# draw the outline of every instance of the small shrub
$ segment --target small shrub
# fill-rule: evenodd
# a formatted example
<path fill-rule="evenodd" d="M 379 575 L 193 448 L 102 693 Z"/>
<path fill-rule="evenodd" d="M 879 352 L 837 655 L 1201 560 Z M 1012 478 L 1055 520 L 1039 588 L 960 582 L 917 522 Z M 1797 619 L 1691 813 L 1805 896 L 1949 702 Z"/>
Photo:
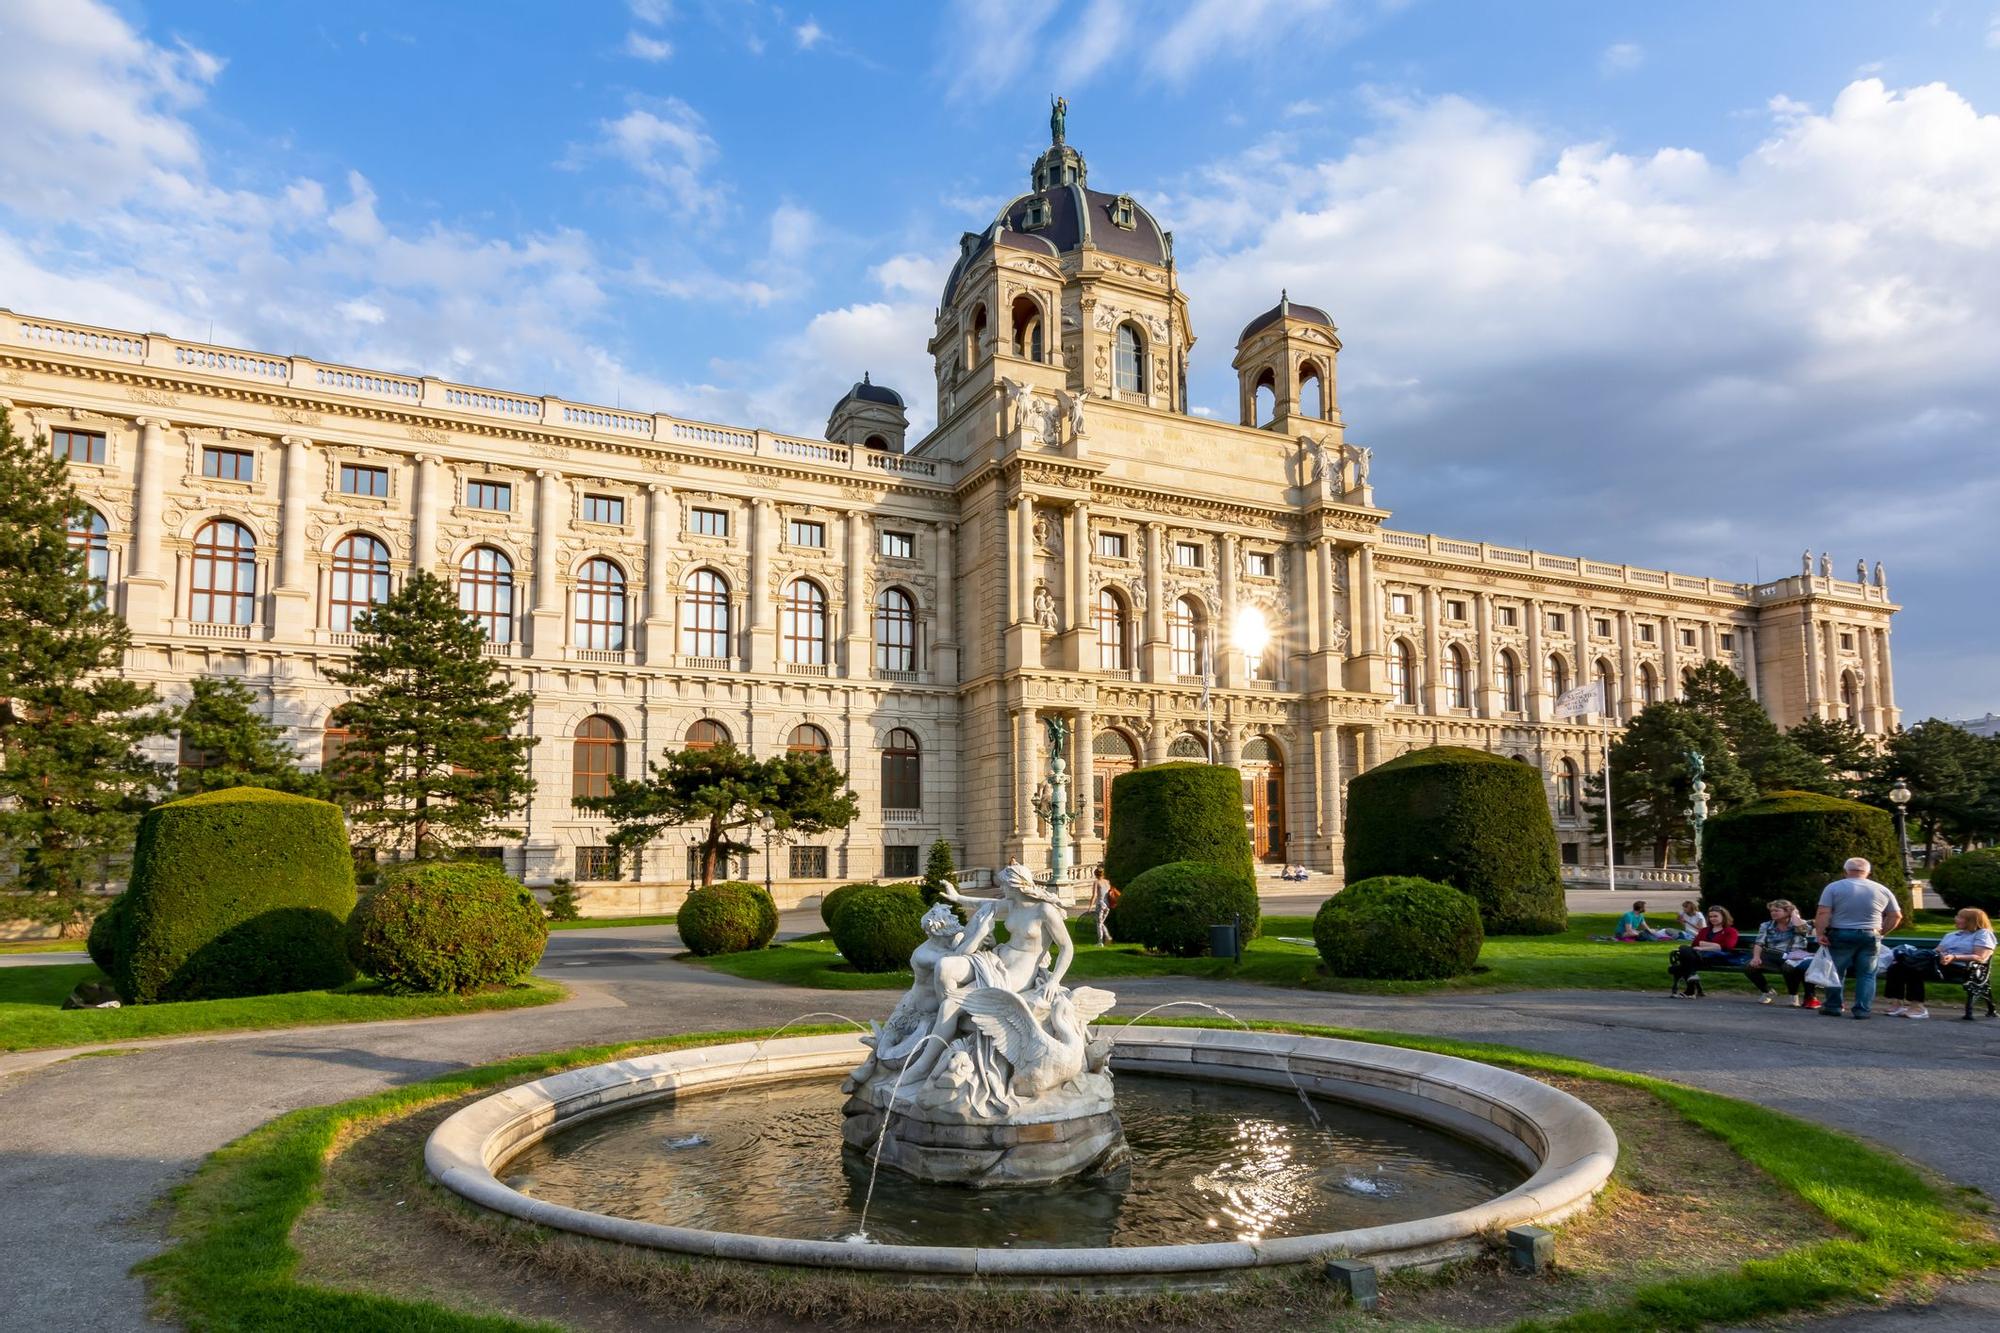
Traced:
<path fill-rule="evenodd" d="M 831 931 L 840 905 L 860 891 L 886 887 L 910 888 L 924 894 L 927 905 L 932 900 L 919 885 L 905 884 L 890 886 L 881 885 L 873 881 L 860 881 L 842 885 L 824 894 L 818 910 L 823 923 Z"/>
<path fill-rule="evenodd" d="M 1485 938 L 1477 903 L 1468 895 L 1449 885 L 1414 877 L 1381 876 L 1352 885 L 1322 905 L 1314 920 L 1313 939 L 1330 974 L 1343 977 L 1408 980 L 1436 980 L 1461 975 L 1474 968 Z"/>
<path fill-rule="evenodd" d="M 1955 912 L 1968 908 L 1979 908 L 1990 915 L 2000 915 L 2000 847 L 1953 855 L 1941 862 L 1932 873 L 1931 885 L 1945 904 Z"/>
<path fill-rule="evenodd" d="M 125 894 L 119 894 L 93 919 L 86 941 L 86 950 L 93 963 L 108 976 L 115 975 L 115 961 L 130 927 L 130 903 Z"/>
<path fill-rule="evenodd" d="M 682 941 L 692 953 L 702 957 L 760 949 L 768 945 L 778 928 L 778 913 L 772 898 L 761 886 L 743 882 L 720 882 L 692 890 L 677 912 L 676 923 Z"/>
<path fill-rule="evenodd" d="M 929 848 L 921 891 L 927 906 L 942 900 L 943 889 L 946 882 L 955 882 L 957 873 L 950 841 L 938 838 Z"/>
<path fill-rule="evenodd" d="M 1891 814 L 1873 807 L 1818 793 L 1777 791 L 1708 819 L 1704 828 L 1701 880 L 1703 904 L 1727 907 L 1740 923 L 1762 919 L 1769 900 L 1788 897 L 1810 918 L 1826 884 L 1843 876 L 1843 862 L 1853 856 L 1865 857 L 1873 864 L 1872 877 L 1893 892 L 1907 918 L 1912 902 Z"/>
<path fill-rule="evenodd" d="M 354 965 L 392 989 L 429 993 L 463 992 L 516 980 L 537 965 L 547 942 L 548 925 L 541 907 L 523 885 L 482 862 L 414 862 L 384 869 L 383 883 L 362 902 L 348 922 L 346 944 Z"/>
<path fill-rule="evenodd" d="M 911 954 L 925 937 L 920 922 L 926 908 L 920 891 L 912 885 L 843 886 L 859 890 L 844 897 L 830 924 L 833 940 L 843 957 L 858 971 L 874 974 L 907 968 Z"/>
<path fill-rule="evenodd" d="M 1244 941 L 1256 937 L 1262 917 L 1253 881 L 1237 870 L 1194 861 L 1179 861 L 1156 866 L 1135 877 L 1123 890 L 1113 929 L 1114 938 L 1139 944 L 1154 951 L 1180 957 L 1198 957 L 1208 949 L 1210 926 L 1241 920 Z"/>
<path fill-rule="evenodd" d="M 1108 879 L 1125 892 L 1146 871 L 1160 865 L 1184 861 L 1200 862 L 1236 873 L 1246 882 L 1253 882 L 1252 851 L 1243 810 L 1242 774 L 1237 769 L 1208 764 L 1175 762 L 1147 767 L 1119 775 L 1113 781 L 1111 807 L 1116 811 L 1103 857 Z M 1114 934 L 1130 937 L 1113 926 Z"/>
<path fill-rule="evenodd" d="M 551 921 L 575 921 L 581 918 L 579 900 L 575 885 L 571 879 L 565 877 L 553 880 L 549 887 L 549 898 L 545 908 Z"/>

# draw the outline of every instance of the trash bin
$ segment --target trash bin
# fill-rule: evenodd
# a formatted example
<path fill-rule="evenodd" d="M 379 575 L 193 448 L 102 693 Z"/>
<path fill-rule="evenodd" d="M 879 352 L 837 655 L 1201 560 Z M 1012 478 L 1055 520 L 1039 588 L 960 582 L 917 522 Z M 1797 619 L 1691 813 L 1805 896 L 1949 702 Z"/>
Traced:
<path fill-rule="evenodd" d="M 1210 952 L 1213 957 L 1234 959 L 1238 957 L 1237 942 L 1237 927 L 1233 924 L 1213 924 L 1209 929 Z"/>

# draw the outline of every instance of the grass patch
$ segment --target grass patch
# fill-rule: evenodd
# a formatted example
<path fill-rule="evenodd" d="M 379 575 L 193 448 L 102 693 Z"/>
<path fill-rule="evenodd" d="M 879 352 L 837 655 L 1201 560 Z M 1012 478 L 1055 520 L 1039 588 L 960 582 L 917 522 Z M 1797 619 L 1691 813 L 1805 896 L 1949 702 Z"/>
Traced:
<path fill-rule="evenodd" d="M 551 931 L 618 928 L 644 926 L 674 925 L 677 921 L 677 914 L 662 914 L 600 918 L 582 918 L 562 921 L 552 920 L 548 923 Z"/>
<path fill-rule="evenodd" d="M 61 1010 L 60 1004 L 79 983 L 106 979 L 94 965 L 86 963 L 0 968 L 0 1050 L 19 1051 L 234 1030 L 298 1027 L 439 1016 L 539 1006 L 565 997 L 565 987 L 533 976 L 512 985 L 464 996 L 392 994 L 366 977 L 336 989 L 238 998 L 135 1006 L 101 1010 Z"/>
<path fill-rule="evenodd" d="M 84 952 L 86 947 L 84 939 L 53 939 L 0 941 L 0 954 L 15 954 Z"/>
<path fill-rule="evenodd" d="M 1713 1155 L 1722 1168 L 1679 1185 L 1714 1194 L 1702 1202 L 1747 1237 L 1727 1257 L 1758 1251 L 1747 1229 L 1806 1204 L 1804 1242 L 1706 1273 L 1620 1266 L 1617 1244 L 1638 1253 L 1659 1240 L 1643 1228 L 1587 1251 L 1613 1272 L 1610 1303 L 1542 1311 L 1518 1328 L 1640 1333 L 1783 1315 L 1844 1303 L 1870 1302 L 1919 1282 L 1969 1272 L 2000 1260 L 1989 1228 L 1949 1190 L 1939 1190 L 1908 1164 L 1848 1137 L 1770 1110 L 1650 1077 L 1499 1046 L 1299 1025 L 1260 1023 L 1257 1027 L 1428 1049 L 1612 1090 L 1603 1095 L 1637 1115 L 1626 1091 L 1659 1102 L 1711 1145 L 1720 1140 L 1735 1156 Z M 446 1075 L 345 1103 L 289 1113 L 217 1152 L 173 1195 L 172 1249 L 141 1265 L 165 1314 L 196 1328 L 335 1330 L 512 1330 L 553 1326 L 518 1322 L 493 1307 L 474 1311 L 303 1281 L 293 1230 L 327 1191 L 329 1162 L 344 1143 L 402 1117 L 500 1085 L 629 1054 L 756 1037 L 741 1031 L 528 1056 Z M 412 1183 L 428 1192 L 416 1205 L 463 1219 L 492 1250 L 479 1264 L 531 1265 L 595 1280 L 615 1271 L 671 1295 L 674 1327 L 709 1327 L 716 1316 L 749 1315 L 762 1327 L 792 1327 L 816 1321 L 914 1327 L 934 1312 L 945 1326 L 1099 1327 L 1244 1326 L 1324 1325 L 1342 1314 L 1310 1273 L 1271 1276 L 1215 1296 L 1176 1292 L 1105 1300 L 1062 1291 L 990 1293 L 994 1302 L 969 1313 L 955 1288 L 932 1292 L 839 1274 L 793 1274 L 614 1250 L 477 1215 L 404 1175 L 393 1204 L 406 1204 Z M 1390 1284 L 1392 1297 L 1431 1327 L 1458 1315 L 1434 1293 L 1456 1283 L 1456 1273 L 1443 1284 L 1420 1278 Z M 1748 1185 L 1739 1157 L 1787 1192 L 1776 1214 L 1738 1193 Z M 1647 1191 L 1646 1162 L 1623 1163 L 1619 1191 Z M 593 1317 L 601 1292 L 578 1304 L 545 1306 L 551 1317 Z M 1676 1187 L 1684 1146 L 1656 1166 L 1667 1188 Z M 1588 1243 L 1588 1216 L 1565 1228 L 1563 1241 Z M 1654 1144 L 1644 1137 L 1626 1152 L 1649 1156 Z M 580 1268 L 587 1250 L 602 1260 L 589 1272 Z M 640 1327 L 630 1314 L 607 1327 Z"/>

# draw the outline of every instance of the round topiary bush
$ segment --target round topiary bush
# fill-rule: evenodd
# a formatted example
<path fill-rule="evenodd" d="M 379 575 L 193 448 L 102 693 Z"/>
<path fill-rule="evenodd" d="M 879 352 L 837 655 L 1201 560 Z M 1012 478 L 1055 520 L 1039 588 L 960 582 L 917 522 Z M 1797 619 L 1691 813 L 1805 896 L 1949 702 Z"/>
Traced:
<path fill-rule="evenodd" d="M 912 953 L 925 936 L 920 921 L 926 908 L 920 891 L 911 885 L 855 886 L 859 891 L 844 897 L 831 923 L 832 938 L 841 955 L 858 971 L 874 974 L 907 968 Z"/>
<path fill-rule="evenodd" d="M 1948 907 L 1955 911 L 1976 907 L 1991 916 L 2000 914 L 2000 847 L 1953 855 L 1941 862 L 1932 873 L 1931 886 Z"/>
<path fill-rule="evenodd" d="M 691 952 L 702 957 L 760 949 L 769 944 L 778 927 L 778 913 L 771 895 L 760 886 L 744 882 L 720 882 L 692 890 L 678 910 L 676 922 L 681 939 Z"/>
<path fill-rule="evenodd" d="M 830 931 L 839 906 L 860 891 L 881 887 L 872 882 L 856 882 L 842 885 L 823 894 L 818 911 L 823 922 Z"/>
<path fill-rule="evenodd" d="M 1567 924 L 1556 834 L 1539 770 L 1521 761 L 1461 747 L 1433 747 L 1405 754 L 1356 776 L 1348 784 L 1344 847 L 1345 879 L 1350 885 L 1381 876 L 1412 876 L 1449 884 L 1474 898 L 1488 935 L 1559 933 Z"/>
<path fill-rule="evenodd" d="M 1478 907 L 1471 897 L 1450 885 L 1415 877 L 1381 876 L 1355 883 L 1321 905 L 1314 922 L 1313 939 L 1328 970 L 1334 976 L 1377 979 L 1434 980 L 1463 975 L 1474 967 L 1485 938 Z"/>
<path fill-rule="evenodd" d="M 1111 807 L 1115 812 L 1103 858 L 1108 879 L 1126 893 L 1143 873 L 1157 866 L 1182 861 L 1201 862 L 1236 874 L 1247 884 L 1254 884 L 1251 846 L 1243 805 L 1242 775 L 1238 769 L 1209 764 L 1177 762 L 1146 767 L 1116 776 L 1112 785 Z"/>
<path fill-rule="evenodd" d="M 129 898 L 120 893 L 93 920 L 86 939 L 86 950 L 93 963 L 109 977 L 115 973 L 115 959 L 129 928 Z"/>
<path fill-rule="evenodd" d="M 1843 876 L 1843 862 L 1856 855 L 1873 863 L 1872 878 L 1892 890 L 1907 918 L 1913 906 L 1891 814 L 1873 807 L 1817 793 L 1779 791 L 1708 819 L 1704 826 L 1701 884 L 1703 904 L 1727 907 L 1740 922 L 1761 920 L 1769 900 L 1790 898 L 1810 919 L 1825 885 Z"/>
<path fill-rule="evenodd" d="M 1201 956 L 1208 948 L 1210 927 L 1240 919 L 1244 940 L 1256 937 L 1261 921 L 1260 905 L 1253 884 L 1235 870 L 1193 861 L 1180 861 L 1156 866 L 1135 877 L 1123 890 L 1113 934 L 1115 939 L 1137 943 L 1154 951 L 1180 957 Z"/>
<path fill-rule="evenodd" d="M 345 944 L 355 966 L 394 990 L 456 994 L 513 981 L 529 972 L 541 958 L 550 931 L 540 904 L 523 885 L 482 862 L 419 862 L 397 866 L 358 907 L 349 920 Z"/>
<path fill-rule="evenodd" d="M 260 788 L 228 788 L 172 801 L 150 810 L 140 822 L 122 915 L 107 926 L 102 941 L 111 954 L 113 983 L 127 1003 L 205 999 L 324 988 L 343 984 L 354 975 L 342 943 L 342 925 L 355 906 L 354 865 L 342 815 L 331 803 Z"/>

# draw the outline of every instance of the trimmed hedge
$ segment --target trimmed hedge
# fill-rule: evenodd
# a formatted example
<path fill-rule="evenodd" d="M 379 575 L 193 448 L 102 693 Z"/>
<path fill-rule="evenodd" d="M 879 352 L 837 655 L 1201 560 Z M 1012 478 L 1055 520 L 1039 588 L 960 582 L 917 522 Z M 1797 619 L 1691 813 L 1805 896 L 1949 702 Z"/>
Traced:
<path fill-rule="evenodd" d="M 108 976 L 114 973 L 116 956 L 120 941 L 129 929 L 130 899 L 124 894 L 119 894 L 93 920 L 86 939 L 86 950 L 93 963 Z"/>
<path fill-rule="evenodd" d="M 922 883 L 901 882 L 891 885 L 884 885 L 871 881 L 860 881 L 842 885 L 824 894 L 818 910 L 823 923 L 831 930 L 840 905 L 859 891 L 888 887 L 913 889 L 923 895 L 927 906 L 937 900 L 926 892 Z"/>
<path fill-rule="evenodd" d="M 1941 862 L 1932 873 L 1931 885 L 1938 895 L 1954 912 L 1968 908 L 1978 908 L 1991 916 L 2000 915 L 2000 847 L 1957 854 Z"/>
<path fill-rule="evenodd" d="M 1115 939 L 1137 943 L 1154 951 L 1179 957 L 1197 957 L 1208 951 L 1210 927 L 1241 918 L 1243 941 L 1255 937 L 1261 925 L 1260 904 L 1253 884 L 1231 869 L 1194 861 L 1179 861 L 1154 867 L 1137 876 L 1123 890 L 1113 931 Z"/>
<path fill-rule="evenodd" d="M 1873 865 L 1872 878 L 1893 891 L 1906 918 L 1913 908 L 1891 814 L 1871 806 L 1817 793 L 1778 791 L 1709 819 L 1704 826 L 1701 884 L 1704 905 L 1726 906 L 1740 922 L 1761 920 L 1769 900 L 1789 898 L 1810 918 L 1825 885 L 1842 877 L 1844 860 L 1854 856 L 1866 857 Z"/>
<path fill-rule="evenodd" d="M 1141 875 L 1156 866 L 1185 861 L 1201 862 L 1238 875 L 1246 885 L 1254 884 L 1252 853 L 1243 807 L 1242 775 L 1238 769 L 1201 763 L 1175 762 L 1137 769 L 1114 778 L 1111 801 L 1115 814 L 1103 856 L 1107 877 L 1126 894 Z M 1133 938 L 1128 932 L 1113 929 L 1122 938 Z"/>
<path fill-rule="evenodd" d="M 676 925 L 682 941 L 693 954 L 703 957 L 761 949 L 770 943 L 778 928 L 778 913 L 771 895 L 760 886 L 744 882 L 720 882 L 691 890 L 676 914 Z"/>
<path fill-rule="evenodd" d="M 1314 920 L 1313 939 L 1330 974 L 1342 977 L 1407 980 L 1437 980 L 1463 975 L 1474 968 L 1485 938 L 1477 904 L 1470 896 L 1447 884 L 1414 877 L 1382 876 L 1352 884 L 1322 905 Z"/>
<path fill-rule="evenodd" d="M 459 993 L 514 981 L 531 970 L 541 958 L 550 929 L 539 903 L 527 889 L 488 862 L 412 862 L 384 869 L 383 883 L 363 900 L 348 922 L 345 944 L 356 967 L 393 989 L 412 992 Z"/>
<path fill-rule="evenodd" d="M 1347 884 L 1384 876 L 1416 877 L 1449 884 L 1474 898 L 1487 934 L 1548 934 L 1563 931 L 1567 919 L 1555 829 L 1539 770 L 1521 761 L 1461 747 L 1438 746 L 1411 752 L 1358 775 L 1348 783 L 1344 863 Z"/>
<path fill-rule="evenodd" d="M 342 925 L 355 906 L 354 865 L 341 811 L 330 803 L 261 788 L 227 788 L 166 803 L 147 812 L 139 825 L 128 891 L 118 900 L 124 906 L 98 940 L 114 965 L 108 970 L 121 997 L 129 1003 L 236 997 L 339 986 L 354 976 L 342 943 Z"/>
<path fill-rule="evenodd" d="M 876 973 L 900 970 L 908 967 L 911 955 L 924 938 L 921 920 L 926 907 L 919 888 L 909 884 L 844 886 L 858 890 L 843 897 L 831 923 L 831 934 L 840 954 L 859 972 Z"/>

